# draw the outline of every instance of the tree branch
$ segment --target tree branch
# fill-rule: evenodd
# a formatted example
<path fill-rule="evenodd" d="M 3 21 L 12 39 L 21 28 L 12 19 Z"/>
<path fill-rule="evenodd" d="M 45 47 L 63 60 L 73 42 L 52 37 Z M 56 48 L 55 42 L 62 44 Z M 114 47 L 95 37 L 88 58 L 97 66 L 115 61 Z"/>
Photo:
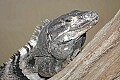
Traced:
<path fill-rule="evenodd" d="M 113 19 L 106 24 L 95 36 L 85 47 L 79 55 L 67 66 L 61 71 L 57 74 L 48 80 L 103 80 L 120 79 L 120 9 Z"/>

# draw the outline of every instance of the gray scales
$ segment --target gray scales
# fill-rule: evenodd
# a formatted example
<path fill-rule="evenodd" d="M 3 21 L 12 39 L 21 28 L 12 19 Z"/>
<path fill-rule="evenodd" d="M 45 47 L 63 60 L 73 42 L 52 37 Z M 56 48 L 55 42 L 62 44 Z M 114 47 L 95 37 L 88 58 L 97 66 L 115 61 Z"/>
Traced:
<path fill-rule="evenodd" d="M 0 67 L 0 80 L 43 80 L 47 79 L 51 77 L 57 73 L 61 70 L 80 53 L 82 47 L 85 41 L 86 37 L 86 32 L 90 29 L 98 22 L 98 18 L 99 18 L 96 12 L 92 11 L 83 11 L 75 10 L 71 12 L 63 15 L 51 21 L 47 19 L 44 22 L 42 26 L 37 26 L 31 38 L 26 44 L 25 46 L 24 46 L 20 49 L 4 64 Z"/>

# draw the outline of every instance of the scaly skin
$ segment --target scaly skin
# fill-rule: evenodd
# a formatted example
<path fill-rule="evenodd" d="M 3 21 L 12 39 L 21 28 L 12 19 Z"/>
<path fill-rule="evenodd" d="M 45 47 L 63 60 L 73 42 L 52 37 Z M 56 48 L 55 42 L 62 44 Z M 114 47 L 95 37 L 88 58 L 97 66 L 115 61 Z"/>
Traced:
<path fill-rule="evenodd" d="M 3 80 L 42 80 L 47 79 L 51 77 L 57 73 L 65 67 L 70 61 L 74 59 L 81 50 L 81 48 L 83 45 L 85 41 L 86 37 L 86 32 L 94 26 L 98 21 L 98 16 L 95 12 L 91 11 L 81 11 L 75 10 L 71 12 L 63 15 L 57 18 L 52 21 L 50 21 L 46 19 L 43 25 L 43 26 L 37 28 L 34 33 L 31 39 L 27 43 L 26 45 L 19 50 L 18 50 L 17 54 L 14 55 L 5 65 L 0 68 L 0 78 Z"/>

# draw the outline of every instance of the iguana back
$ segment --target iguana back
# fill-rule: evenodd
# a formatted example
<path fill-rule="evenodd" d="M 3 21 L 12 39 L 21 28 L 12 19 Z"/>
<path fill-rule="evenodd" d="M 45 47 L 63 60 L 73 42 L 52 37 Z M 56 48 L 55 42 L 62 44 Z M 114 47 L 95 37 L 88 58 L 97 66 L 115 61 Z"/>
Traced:
<path fill-rule="evenodd" d="M 0 67 L 0 76 L 1 80 L 40 80 L 47 79 L 51 77 L 57 73 L 65 67 L 68 63 L 74 59 L 81 50 L 86 38 L 86 32 L 90 29 L 96 24 L 98 20 L 98 16 L 95 12 L 91 11 L 83 11 L 75 10 L 71 12 L 63 15 L 51 21 L 47 20 L 48 19 L 45 20 L 43 25 L 42 26 L 38 26 L 34 32 L 33 36 L 31 37 L 30 41 L 27 42 L 26 45 L 16 52 L 16 53 L 12 58 L 11 57 L 7 63 Z"/>

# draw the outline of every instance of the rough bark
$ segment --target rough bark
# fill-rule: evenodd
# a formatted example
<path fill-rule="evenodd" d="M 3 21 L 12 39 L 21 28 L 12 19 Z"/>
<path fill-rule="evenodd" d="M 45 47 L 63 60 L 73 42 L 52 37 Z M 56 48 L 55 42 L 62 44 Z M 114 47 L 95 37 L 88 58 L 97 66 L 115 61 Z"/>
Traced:
<path fill-rule="evenodd" d="M 82 51 L 70 64 L 57 74 L 48 80 L 120 80 L 120 9 L 117 14 L 116 14 L 114 18 L 107 23 L 94 37 L 84 48 Z"/>

